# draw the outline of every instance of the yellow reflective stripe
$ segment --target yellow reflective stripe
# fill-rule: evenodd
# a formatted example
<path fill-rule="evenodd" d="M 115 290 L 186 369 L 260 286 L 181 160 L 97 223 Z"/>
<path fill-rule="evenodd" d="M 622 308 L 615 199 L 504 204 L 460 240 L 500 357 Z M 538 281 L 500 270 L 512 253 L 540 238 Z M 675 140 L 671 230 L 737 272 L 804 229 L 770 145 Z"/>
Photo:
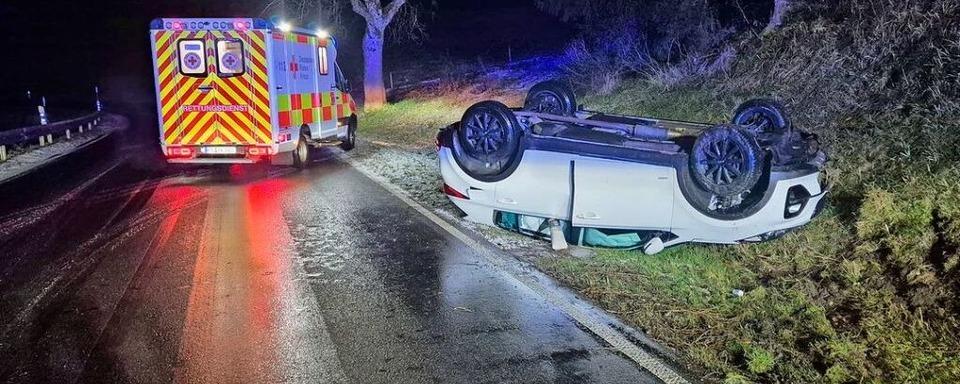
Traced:
<path fill-rule="evenodd" d="M 237 138 L 230 130 L 226 128 L 228 124 L 234 124 L 230 122 L 223 122 L 224 115 L 220 115 L 221 120 L 217 122 L 220 124 L 217 128 L 219 134 L 218 136 L 224 137 L 227 139 L 226 142 L 231 143 L 242 144 L 246 142 Z"/>
<path fill-rule="evenodd" d="M 186 118 L 180 123 L 181 127 L 189 127 L 193 126 L 192 121 L 196 118 L 197 114 L 201 113 L 207 115 L 212 115 L 208 113 L 196 112 L 198 113 L 188 113 Z M 214 96 L 214 92 L 210 92 L 197 104 L 202 105 L 208 105 Z M 190 105 L 193 103 L 183 103 L 183 105 Z"/>
<path fill-rule="evenodd" d="M 237 138 L 224 127 L 222 133 L 227 135 L 231 138 L 232 142 L 239 143 L 255 143 L 255 140 L 246 131 L 250 128 L 244 129 L 243 121 L 239 123 L 228 113 L 222 113 L 218 115 L 221 119 L 221 122 L 225 122 L 236 129 L 233 129 L 240 135 L 243 140 L 237 140 Z M 248 121 L 246 127 L 252 128 Z"/>
<path fill-rule="evenodd" d="M 183 136 L 181 141 L 186 143 L 191 142 L 191 140 L 210 119 L 214 117 L 212 113 L 193 112 L 186 115 L 188 119 L 194 118 L 198 115 L 202 115 L 195 125 L 182 124 L 181 128 L 189 126 L 191 127 L 189 131 Z M 215 131 L 212 125 L 208 131 Z M 201 136 L 209 137 L 209 134 Z"/>
<path fill-rule="evenodd" d="M 193 142 L 204 143 L 209 141 L 211 136 L 219 131 L 219 121 L 215 121 L 204 133 Z M 207 114 L 207 116 L 212 116 L 212 114 Z"/>

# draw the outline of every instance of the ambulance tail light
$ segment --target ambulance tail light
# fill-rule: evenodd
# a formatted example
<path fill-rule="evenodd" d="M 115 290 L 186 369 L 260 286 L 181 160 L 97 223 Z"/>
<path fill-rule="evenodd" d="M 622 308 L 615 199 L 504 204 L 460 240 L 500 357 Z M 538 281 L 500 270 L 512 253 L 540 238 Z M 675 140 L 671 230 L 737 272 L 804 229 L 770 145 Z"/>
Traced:
<path fill-rule="evenodd" d="M 261 156 L 270 155 L 272 151 L 270 147 L 251 147 L 247 148 L 247 154 L 250 156 Z"/>
<path fill-rule="evenodd" d="M 177 30 L 175 31 L 180 31 L 184 29 L 184 24 L 181 22 L 173 22 L 172 25 L 172 29 Z"/>
<path fill-rule="evenodd" d="M 195 157 L 195 152 L 193 148 L 187 147 L 168 147 L 166 155 L 169 158 L 190 158 Z"/>

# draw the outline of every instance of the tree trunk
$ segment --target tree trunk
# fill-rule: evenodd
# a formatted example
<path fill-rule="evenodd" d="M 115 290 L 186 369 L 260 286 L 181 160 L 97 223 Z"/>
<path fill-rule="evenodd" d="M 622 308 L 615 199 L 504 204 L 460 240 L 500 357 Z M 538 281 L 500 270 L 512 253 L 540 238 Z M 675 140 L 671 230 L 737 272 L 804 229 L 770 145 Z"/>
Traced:
<path fill-rule="evenodd" d="M 783 22 L 783 18 L 787 12 L 790 6 L 790 0 L 774 0 L 774 8 L 768 23 L 764 30 L 764 33 L 771 32 L 777 29 L 781 26 Z"/>
<path fill-rule="evenodd" d="M 383 77 L 383 64 L 384 30 L 378 30 L 373 26 L 369 26 L 363 40 L 364 56 L 364 109 L 368 111 L 380 108 L 386 103 L 386 92 Z"/>

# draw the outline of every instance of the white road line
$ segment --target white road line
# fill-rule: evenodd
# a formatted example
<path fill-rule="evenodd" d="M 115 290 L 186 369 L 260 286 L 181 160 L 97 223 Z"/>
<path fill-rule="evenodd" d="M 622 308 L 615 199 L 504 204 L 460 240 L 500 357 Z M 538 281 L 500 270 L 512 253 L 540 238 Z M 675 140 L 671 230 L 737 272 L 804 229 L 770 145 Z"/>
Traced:
<path fill-rule="evenodd" d="M 660 359 L 642 349 L 630 341 L 621 333 L 606 324 L 597 321 L 591 316 L 553 290 L 525 274 L 521 273 L 522 268 L 517 261 L 513 262 L 499 255 L 493 250 L 464 233 L 454 226 L 412 199 L 406 192 L 347 156 L 340 156 L 341 159 L 372 180 L 379 184 L 393 195 L 475 251 L 502 272 L 538 294 L 552 304 L 635 362 L 644 369 L 666 383 L 688 383 L 688 381 Z"/>

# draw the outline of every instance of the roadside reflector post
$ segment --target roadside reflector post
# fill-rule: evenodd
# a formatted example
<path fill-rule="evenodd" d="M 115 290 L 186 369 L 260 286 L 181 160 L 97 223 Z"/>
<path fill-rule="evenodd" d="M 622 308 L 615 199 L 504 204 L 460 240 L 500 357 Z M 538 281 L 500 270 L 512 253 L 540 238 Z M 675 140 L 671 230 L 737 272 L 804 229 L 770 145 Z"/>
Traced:
<path fill-rule="evenodd" d="M 92 123 L 90 123 L 88 122 L 87 126 L 88 130 L 92 128 Z"/>
<path fill-rule="evenodd" d="M 102 104 L 99 97 L 99 87 L 95 85 L 95 94 L 96 104 L 95 102 L 96 111 L 98 112 L 102 111 Z"/>
<path fill-rule="evenodd" d="M 47 115 L 45 109 L 44 105 L 40 105 L 39 107 L 38 105 L 39 120 L 41 125 L 47 125 L 48 123 Z"/>
<path fill-rule="evenodd" d="M 65 132 L 65 136 L 67 140 L 71 139 L 71 133 L 70 129 L 67 129 Z"/>
<path fill-rule="evenodd" d="M 53 136 L 52 134 L 48 134 L 47 137 L 47 142 L 48 144 L 52 144 L 53 142 Z"/>
<path fill-rule="evenodd" d="M 39 144 L 41 147 L 46 145 L 45 138 L 46 137 L 41 135 L 39 138 Z"/>
<path fill-rule="evenodd" d="M 78 127 L 79 133 L 83 133 L 83 126 L 81 123 Z"/>
<path fill-rule="evenodd" d="M 0 162 L 3 162 L 7 160 L 7 157 L 6 148 L 4 145 L 0 145 Z"/>

